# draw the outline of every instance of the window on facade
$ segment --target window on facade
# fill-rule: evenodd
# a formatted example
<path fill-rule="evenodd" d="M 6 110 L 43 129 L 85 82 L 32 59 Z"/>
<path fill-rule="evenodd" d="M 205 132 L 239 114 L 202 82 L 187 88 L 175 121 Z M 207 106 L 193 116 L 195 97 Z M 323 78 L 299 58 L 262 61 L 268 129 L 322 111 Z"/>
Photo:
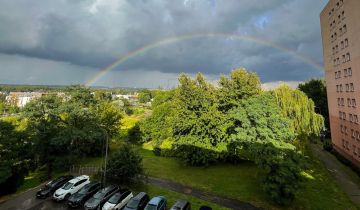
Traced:
<path fill-rule="evenodd" d="M 349 47 L 348 46 L 349 42 L 348 44 L 348 39 L 345 39 L 344 43 L 345 47 Z"/>
<path fill-rule="evenodd" d="M 341 49 L 344 49 L 344 41 L 341 41 Z"/>
<path fill-rule="evenodd" d="M 347 77 L 348 76 L 348 72 L 347 69 L 344 69 L 344 77 Z"/>
<path fill-rule="evenodd" d="M 346 62 L 346 58 L 345 55 L 342 55 L 342 63 L 345 63 Z"/>
<path fill-rule="evenodd" d="M 339 86 L 339 92 L 343 92 L 343 87 L 341 83 Z"/>
<path fill-rule="evenodd" d="M 341 111 L 339 111 L 339 118 L 341 120 L 343 119 L 343 116 Z M 342 125 L 341 125 L 342 126 Z M 343 128 L 343 127 L 342 127 Z"/>
<path fill-rule="evenodd" d="M 353 106 L 351 104 L 351 99 L 347 98 L 347 102 L 348 106 L 349 107 Z"/>
<path fill-rule="evenodd" d="M 356 155 L 357 155 L 357 152 L 356 147 L 357 146 L 353 145 L 353 154 Z"/>
<path fill-rule="evenodd" d="M 355 88 L 354 90 L 354 84 L 352 83 L 350 83 L 349 86 L 351 92 L 354 92 Z"/>
<path fill-rule="evenodd" d="M 354 123 L 358 124 L 358 116 L 357 115 L 353 115 L 353 117 Z"/>
<path fill-rule="evenodd" d="M 350 53 L 347 53 L 346 56 L 346 61 L 350 61 L 351 60 Z"/>
<path fill-rule="evenodd" d="M 343 33 L 343 29 L 341 27 L 339 30 L 339 35 L 342 35 Z"/>
<path fill-rule="evenodd" d="M 343 148 L 346 148 L 345 140 L 343 138 L 342 141 Z"/>
<path fill-rule="evenodd" d="M 352 129 L 351 128 L 352 138 L 356 139 L 354 138 L 356 138 L 356 134 L 354 130 Z"/>
<path fill-rule="evenodd" d="M 349 114 L 349 121 L 352 122 L 354 121 L 353 116 L 352 114 Z"/>
<path fill-rule="evenodd" d="M 349 84 L 345 84 L 346 90 L 346 92 L 349 92 L 350 91 Z"/>
<path fill-rule="evenodd" d="M 348 76 L 352 76 L 352 68 L 348 68 L 347 73 Z"/>
<path fill-rule="evenodd" d="M 347 25 L 344 25 L 343 28 L 343 33 L 346 33 L 347 31 Z"/>
<path fill-rule="evenodd" d="M 337 65 L 340 65 L 340 58 L 337 58 Z"/>
<path fill-rule="evenodd" d="M 356 99 L 352 99 L 352 103 L 351 101 L 352 107 L 354 107 L 355 109 L 356 105 Z"/>

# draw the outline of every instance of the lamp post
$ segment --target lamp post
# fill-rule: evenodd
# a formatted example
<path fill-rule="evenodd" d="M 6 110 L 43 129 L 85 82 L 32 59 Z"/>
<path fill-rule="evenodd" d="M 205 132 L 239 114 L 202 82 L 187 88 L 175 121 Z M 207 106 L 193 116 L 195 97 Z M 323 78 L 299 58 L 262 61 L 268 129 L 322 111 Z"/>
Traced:
<path fill-rule="evenodd" d="M 104 162 L 104 167 L 103 178 L 102 183 L 103 187 L 105 187 L 106 181 L 106 175 L 107 167 L 108 151 L 108 141 L 109 139 L 108 134 L 106 130 L 107 129 L 101 128 L 104 130 L 106 137 L 105 151 Z"/>

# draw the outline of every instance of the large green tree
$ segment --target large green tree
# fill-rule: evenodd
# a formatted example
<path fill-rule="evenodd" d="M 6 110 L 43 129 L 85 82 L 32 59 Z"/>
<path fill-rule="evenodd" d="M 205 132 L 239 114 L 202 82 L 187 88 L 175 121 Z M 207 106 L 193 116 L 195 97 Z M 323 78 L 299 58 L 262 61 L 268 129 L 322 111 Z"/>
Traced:
<path fill-rule="evenodd" d="M 224 112 L 228 111 L 235 107 L 239 107 L 241 100 L 258 94 L 261 92 L 261 84 L 258 76 L 254 73 L 250 72 L 243 68 L 237 69 L 231 71 L 229 78 L 224 75 L 220 77 L 219 84 L 220 87 L 218 92 L 219 102 L 219 109 Z"/>
<path fill-rule="evenodd" d="M 300 141 L 298 146 L 304 147 L 304 143 L 303 141 L 320 135 L 320 133 L 324 126 L 324 122 L 323 117 L 315 112 L 315 106 L 313 101 L 306 96 L 303 92 L 298 90 L 294 90 L 288 86 L 282 85 L 273 92 L 275 96 L 278 104 L 282 110 L 282 112 L 287 118 L 291 120 L 291 129 L 296 133 L 298 137 L 297 139 Z"/>
<path fill-rule="evenodd" d="M 23 181 L 26 174 L 30 168 L 31 164 L 30 163 L 33 154 L 31 150 L 32 146 L 31 143 L 22 129 L 19 129 L 17 125 L 13 121 L 3 120 L 0 119 L 0 195 L 15 192 L 17 188 Z"/>
<path fill-rule="evenodd" d="M 325 81 L 322 79 L 311 79 L 303 84 L 299 84 L 298 89 L 304 92 L 308 97 L 314 101 L 315 107 L 315 111 L 319 114 L 320 114 L 324 117 L 325 125 L 328 130 L 330 129 L 329 116 L 328 108 L 327 93 Z"/>

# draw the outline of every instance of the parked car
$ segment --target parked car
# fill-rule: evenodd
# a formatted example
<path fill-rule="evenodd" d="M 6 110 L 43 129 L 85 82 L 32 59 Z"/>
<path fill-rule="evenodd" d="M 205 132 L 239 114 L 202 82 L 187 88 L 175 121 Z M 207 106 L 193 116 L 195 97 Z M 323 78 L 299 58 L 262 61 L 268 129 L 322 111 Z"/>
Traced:
<path fill-rule="evenodd" d="M 91 183 L 87 184 L 80 190 L 76 193 L 72 194 L 68 199 L 68 206 L 71 207 L 76 208 L 80 206 L 84 205 L 85 201 L 89 199 L 92 196 L 99 190 L 101 189 L 101 184 L 97 182 L 95 183 Z"/>
<path fill-rule="evenodd" d="M 101 208 L 106 201 L 115 193 L 120 190 L 119 186 L 113 185 L 111 185 L 101 189 L 88 200 L 85 202 L 84 206 L 85 210 L 101 209 Z"/>
<path fill-rule="evenodd" d="M 58 188 L 62 187 L 65 183 L 73 178 L 73 176 L 72 175 L 68 175 L 66 176 L 61 176 L 56 179 L 53 180 L 49 182 L 42 188 L 36 193 L 36 197 L 39 198 L 45 198 L 53 194 Z"/>
<path fill-rule="evenodd" d="M 67 200 L 70 196 L 78 191 L 87 184 L 90 183 L 90 180 L 89 176 L 85 175 L 83 175 L 74 178 L 70 180 L 61 187 L 62 188 L 57 189 L 53 195 L 53 200 L 58 201 Z"/>
<path fill-rule="evenodd" d="M 167 202 L 166 198 L 162 196 L 159 196 L 152 198 L 147 205 L 146 204 L 145 210 L 166 210 L 166 206 Z"/>
<path fill-rule="evenodd" d="M 170 210 L 191 210 L 191 205 L 188 201 L 184 200 L 177 200 L 175 204 L 172 206 Z"/>
<path fill-rule="evenodd" d="M 119 191 L 112 195 L 108 201 L 103 205 L 102 210 L 119 210 L 123 208 L 129 201 L 133 196 L 132 192 L 130 190 L 126 189 L 123 189 Z"/>
<path fill-rule="evenodd" d="M 148 195 L 144 192 L 141 192 L 138 194 L 129 201 L 123 210 L 143 210 L 150 199 Z"/>

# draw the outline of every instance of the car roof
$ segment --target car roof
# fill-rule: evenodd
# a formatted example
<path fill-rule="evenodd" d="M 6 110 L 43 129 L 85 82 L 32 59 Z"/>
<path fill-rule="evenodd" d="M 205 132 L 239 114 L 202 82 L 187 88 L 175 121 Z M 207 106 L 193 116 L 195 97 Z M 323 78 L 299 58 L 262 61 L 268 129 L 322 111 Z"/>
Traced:
<path fill-rule="evenodd" d="M 153 198 L 152 198 L 149 203 L 149 204 L 154 205 L 160 204 L 159 203 L 160 201 L 165 199 L 163 198 L 165 197 L 158 196 Z"/>
<path fill-rule="evenodd" d="M 175 206 L 178 207 L 183 207 L 189 202 L 185 200 L 177 200 L 175 204 L 174 203 L 174 208 Z"/>
<path fill-rule="evenodd" d="M 146 192 L 142 192 L 138 193 L 134 198 L 133 196 L 133 200 L 139 200 L 148 194 L 144 193 Z"/>
<path fill-rule="evenodd" d="M 110 185 L 106 187 L 101 189 L 101 191 L 106 192 L 112 191 L 114 189 L 119 187 L 115 185 Z"/>
<path fill-rule="evenodd" d="M 71 183 L 75 183 L 81 180 L 85 179 L 89 179 L 89 176 L 85 175 L 81 175 L 83 176 L 79 176 L 74 178 L 69 181 Z"/>

